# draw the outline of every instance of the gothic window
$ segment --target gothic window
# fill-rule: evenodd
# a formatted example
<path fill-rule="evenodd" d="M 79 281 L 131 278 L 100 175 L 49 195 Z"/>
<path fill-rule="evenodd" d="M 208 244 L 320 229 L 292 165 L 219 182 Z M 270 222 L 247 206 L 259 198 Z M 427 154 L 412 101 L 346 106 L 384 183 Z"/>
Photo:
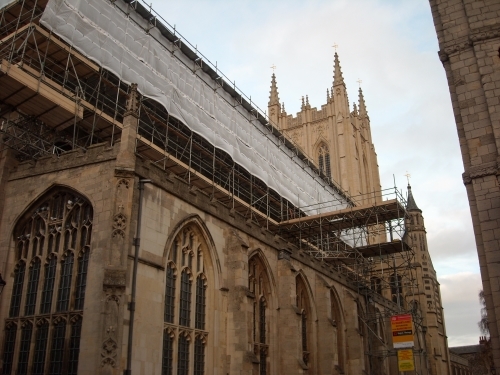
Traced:
<path fill-rule="evenodd" d="M 254 346 L 254 353 L 260 362 L 254 371 L 259 375 L 264 375 L 268 373 L 268 363 L 270 362 L 268 358 L 270 336 L 268 331 L 270 326 L 268 320 L 268 299 L 270 295 L 270 285 L 268 276 L 264 264 L 259 255 L 254 255 L 249 261 L 249 288 L 253 295 L 253 305 L 252 309 L 253 313 L 252 322 L 252 338 Z"/>
<path fill-rule="evenodd" d="M 35 344 L 33 364 L 33 375 L 40 375 L 44 374 L 45 361 L 46 351 L 49 329 L 49 325 L 48 321 L 44 319 L 38 326 L 35 340 Z"/>
<path fill-rule="evenodd" d="M 62 374 L 63 359 L 64 351 L 64 344 L 66 327 L 66 323 L 64 319 L 60 319 L 54 326 L 52 334 L 52 344 L 50 354 L 50 374 L 55 375 Z"/>
<path fill-rule="evenodd" d="M 400 275 L 394 274 L 390 277 L 392 301 L 400 306 L 403 306 L 403 293 L 402 278 Z"/>
<path fill-rule="evenodd" d="M 180 305 L 179 324 L 183 326 L 189 327 L 190 323 L 191 301 L 191 287 L 192 283 L 191 282 L 190 273 L 188 269 L 184 269 L 181 275 L 181 284 Z"/>
<path fill-rule="evenodd" d="M 33 328 L 31 321 L 26 321 L 23 325 L 21 332 L 21 338 L 17 371 L 18 374 L 26 374 L 28 367 L 28 362 L 30 351 L 30 347 L 31 339 Z"/>
<path fill-rule="evenodd" d="M 77 375 L 78 367 L 78 363 L 80 347 L 81 332 L 82 324 L 82 318 L 77 315 L 71 325 L 70 339 L 69 356 L 69 364 L 68 375 Z"/>
<path fill-rule="evenodd" d="M 162 372 L 163 375 L 172 375 L 173 365 L 173 350 L 174 338 L 171 332 L 165 331 L 163 339 L 163 349 Z"/>
<path fill-rule="evenodd" d="M 329 150 L 327 146 L 323 143 L 319 146 L 318 151 L 318 162 L 319 170 L 329 178 L 331 178 L 331 174 L 330 155 Z"/>
<path fill-rule="evenodd" d="M 166 277 L 165 300 L 164 321 L 169 323 L 173 323 L 174 319 L 175 295 L 175 284 L 176 280 L 175 274 L 175 270 L 170 262 L 166 269 Z"/>
<path fill-rule="evenodd" d="M 75 310 L 83 310 L 83 304 L 85 296 L 86 283 L 88 263 L 89 259 L 89 250 L 85 249 L 81 254 L 78 260 L 76 284 L 75 306 Z"/>
<path fill-rule="evenodd" d="M 372 277 L 371 280 L 371 288 L 375 293 L 382 294 L 382 286 L 381 279 L 377 277 Z"/>
<path fill-rule="evenodd" d="M 188 337 L 183 334 L 179 337 L 178 348 L 178 360 L 177 375 L 188 375 L 189 369 L 189 342 Z"/>
<path fill-rule="evenodd" d="M 14 229 L 16 266 L 14 270 L 13 287 L 9 312 L 9 317 L 6 321 L 3 361 L 3 375 L 10 375 L 14 369 L 17 374 L 31 373 L 35 375 L 54 374 L 77 374 L 83 308 L 84 304 L 87 272 L 91 249 L 90 244 L 93 211 L 91 205 L 81 196 L 67 189 L 60 189 L 44 196 L 33 205 L 20 220 Z"/>
<path fill-rule="evenodd" d="M 300 312 L 300 337 L 302 349 L 302 356 L 303 362 L 308 366 L 310 362 L 310 355 L 311 349 L 310 344 L 311 336 L 311 328 L 310 305 L 307 291 L 306 286 L 302 278 L 299 275 L 296 279 L 296 303 L 297 307 Z"/>
<path fill-rule="evenodd" d="M 205 329 L 205 318 L 206 296 L 205 298 L 206 290 L 206 286 L 205 281 L 203 275 L 199 275 L 197 279 L 196 292 L 196 313 L 195 328 L 203 330 Z"/>
<path fill-rule="evenodd" d="M 35 258 L 31 265 L 29 271 L 28 286 L 25 309 L 25 316 L 33 315 L 35 311 L 35 307 L 38 289 L 38 284 L 40 272 L 40 258 Z"/>
<path fill-rule="evenodd" d="M 58 293 L 57 308 L 56 310 L 59 312 L 68 310 L 71 286 L 73 266 L 74 260 L 74 254 L 70 250 L 66 256 L 62 263 L 62 266 Z"/>
<path fill-rule="evenodd" d="M 57 263 L 56 257 L 53 254 L 45 265 L 45 277 L 43 289 L 42 294 L 42 298 L 40 310 L 40 314 L 46 314 L 50 312 L 52 303 L 53 289 L 55 281 L 55 275 Z"/>
<path fill-rule="evenodd" d="M 195 344 L 194 365 L 194 375 L 202 375 L 204 374 L 205 354 L 205 347 L 202 336 L 197 336 L 195 340 Z"/>
<path fill-rule="evenodd" d="M 19 316 L 24 280 L 25 268 L 25 261 L 20 261 L 15 270 L 14 275 L 14 279 L 13 290 L 11 299 L 11 303 L 9 315 L 11 317 L 15 317 Z"/>
<path fill-rule="evenodd" d="M 342 370 L 344 369 L 344 343 L 344 334 L 342 317 L 341 310 L 341 306 L 334 292 L 330 290 L 331 310 L 331 318 L 335 328 L 334 343 L 333 341 L 334 347 L 337 353 L 338 363 L 339 368 Z"/>
<path fill-rule="evenodd" d="M 7 326 L 5 330 L 5 339 L 3 363 L 3 375 L 7 375 L 11 373 L 11 371 L 13 364 L 14 351 L 15 347 L 16 338 L 17 330 L 17 326 L 11 322 Z"/>
<path fill-rule="evenodd" d="M 164 325 L 162 359 L 162 375 L 181 375 L 188 374 L 201 375 L 205 374 L 206 338 L 208 334 L 206 326 L 207 320 L 206 312 L 207 300 L 207 281 L 203 253 L 206 248 L 206 244 L 195 227 L 188 225 L 173 239 L 168 258 L 169 260 L 165 272 L 165 278 Z"/>

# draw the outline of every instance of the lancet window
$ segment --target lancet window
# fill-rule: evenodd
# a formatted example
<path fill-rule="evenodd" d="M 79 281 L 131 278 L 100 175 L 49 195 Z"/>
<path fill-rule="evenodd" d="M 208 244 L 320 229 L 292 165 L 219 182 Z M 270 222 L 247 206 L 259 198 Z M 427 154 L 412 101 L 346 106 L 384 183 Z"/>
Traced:
<path fill-rule="evenodd" d="M 302 350 L 302 357 L 303 361 L 306 365 L 310 365 L 311 339 L 311 316 L 310 305 L 308 296 L 306 286 L 303 279 L 298 275 L 296 278 L 296 305 L 300 314 L 300 339 Z"/>
<path fill-rule="evenodd" d="M 89 202 L 78 194 L 67 189 L 57 189 L 36 202 L 18 223 L 14 230 L 16 264 L 14 270 L 13 287 L 10 299 L 9 317 L 6 321 L 3 360 L 3 375 L 31 373 L 35 375 L 52 374 L 76 374 L 78 369 L 78 359 L 86 284 L 87 271 L 91 248 L 90 244 L 93 216 L 93 211 Z"/>
<path fill-rule="evenodd" d="M 331 319 L 334 326 L 335 332 L 333 339 L 334 340 L 333 344 L 337 354 L 337 364 L 342 371 L 344 368 L 344 337 L 343 322 L 341 312 L 341 308 L 340 303 L 333 291 L 330 291 L 331 311 Z"/>
<path fill-rule="evenodd" d="M 393 274 L 390 278 L 391 289 L 392 301 L 400 306 L 403 306 L 403 290 L 402 279 L 401 275 Z"/>
<path fill-rule="evenodd" d="M 263 262 L 258 255 L 254 255 L 249 261 L 249 289 L 252 294 L 253 298 L 252 331 L 252 336 L 254 353 L 259 362 L 258 369 L 254 369 L 254 373 L 260 375 L 267 375 L 269 372 L 269 343 L 270 339 L 269 328 L 269 304 L 270 288 L 269 279 Z"/>
<path fill-rule="evenodd" d="M 330 155 L 329 150 L 327 146 L 323 143 L 319 146 L 318 151 L 318 164 L 320 171 L 326 175 L 327 177 L 331 178 L 331 174 Z"/>
<path fill-rule="evenodd" d="M 208 332 L 206 326 L 207 318 L 206 314 L 207 298 L 207 280 L 204 259 L 204 254 L 207 250 L 205 242 L 194 226 L 188 225 L 176 235 L 171 245 L 165 273 L 164 326 L 162 360 L 162 375 L 182 375 L 187 374 L 201 375 L 206 374 L 206 365 L 205 361 Z"/>

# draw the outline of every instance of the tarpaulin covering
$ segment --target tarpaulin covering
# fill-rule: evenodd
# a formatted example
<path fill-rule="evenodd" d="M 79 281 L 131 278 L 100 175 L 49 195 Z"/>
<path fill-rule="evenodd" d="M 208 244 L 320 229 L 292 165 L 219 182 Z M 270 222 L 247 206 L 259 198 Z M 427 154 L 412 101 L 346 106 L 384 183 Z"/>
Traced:
<path fill-rule="evenodd" d="M 257 121 L 252 121 L 253 115 L 241 106 L 233 106 L 234 100 L 225 90 L 216 89 L 216 82 L 202 70 L 192 71 L 193 61 L 179 51 L 172 53 L 172 44 L 160 32 L 122 0 L 111 2 L 104 0 L 50 0 L 41 19 L 42 24 L 89 58 L 116 75 L 126 83 L 136 83 L 141 94 L 162 104 L 169 113 L 218 148 L 224 150 L 240 165 L 295 205 L 302 207 L 339 200 L 338 209 L 347 207 L 346 201 L 288 148 L 283 145 L 267 128 Z"/>

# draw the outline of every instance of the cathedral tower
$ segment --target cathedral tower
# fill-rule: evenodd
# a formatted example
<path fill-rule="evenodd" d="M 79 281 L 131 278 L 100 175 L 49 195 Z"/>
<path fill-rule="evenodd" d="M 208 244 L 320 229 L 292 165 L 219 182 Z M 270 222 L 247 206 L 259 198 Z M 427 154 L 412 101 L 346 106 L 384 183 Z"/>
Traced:
<path fill-rule="evenodd" d="M 408 191 L 407 204 L 406 208 L 409 215 L 406 226 L 414 250 L 415 258 L 417 282 L 419 286 L 417 295 L 413 296 L 411 303 L 411 307 L 422 319 L 422 324 L 427 330 L 425 337 L 425 345 L 427 351 L 430 369 L 432 375 L 439 375 L 450 374 L 450 366 L 446 332 L 441 299 L 440 287 L 434 267 L 428 250 L 426 232 L 422 211 L 417 205 L 413 196 L 411 186 L 408 184 Z"/>
<path fill-rule="evenodd" d="M 341 68 L 338 54 L 335 52 L 333 81 L 331 89 L 327 89 L 327 101 L 318 109 L 311 106 L 307 95 L 302 98 L 301 110 L 295 116 L 286 114 L 284 103 L 280 106 L 275 73 L 272 74 L 270 95 L 268 110 L 270 121 L 274 126 L 288 137 L 313 162 L 324 177 L 340 185 L 342 189 L 348 192 L 357 204 L 367 204 L 380 201 L 380 181 L 377 158 L 371 135 L 370 122 L 362 90 L 359 89 L 358 104 L 354 103 L 354 110 L 350 111 L 348 95 Z"/>

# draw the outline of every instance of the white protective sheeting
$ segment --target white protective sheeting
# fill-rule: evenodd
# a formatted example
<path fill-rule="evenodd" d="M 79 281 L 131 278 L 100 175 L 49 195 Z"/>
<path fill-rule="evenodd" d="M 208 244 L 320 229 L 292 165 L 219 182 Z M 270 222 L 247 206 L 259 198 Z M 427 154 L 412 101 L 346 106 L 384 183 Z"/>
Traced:
<path fill-rule="evenodd" d="M 207 74 L 200 70 L 195 73 L 186 66 L 193 66 L 193 62 L 180 52 L 171 53 L 172 44 L 155 28 L 145 32 L 151 25 L 131 9 L 129 16 L 114 7 L 126 10 L 129 6 L 121 0 L 112 3 L 105 0 L 50 0 L 40 22 L 85 55 L 118 76 L 124 82 L 138 84 L 138 90 L 144 95 L 162 104 L 172 116 L 176 117 L 193 131 L 206 139 L 216 147 L 225 151 L 239 164 L 295 205 L 302 207 L 338 200 L 338 209 L 347 207 L 346 201 L 290 150 L 283 145 L 258 121 L 250 121 L 254 117 L 240 106 L 236 108 L 231 105 L 235 100 L 224 90 L 214 90 L 216 84 Z"/>
<path fill-rule="evenodd" d="M 0 9 L 1 9 L 6 6 L 16 1 L 17 0 L 0 0 Z"/>

